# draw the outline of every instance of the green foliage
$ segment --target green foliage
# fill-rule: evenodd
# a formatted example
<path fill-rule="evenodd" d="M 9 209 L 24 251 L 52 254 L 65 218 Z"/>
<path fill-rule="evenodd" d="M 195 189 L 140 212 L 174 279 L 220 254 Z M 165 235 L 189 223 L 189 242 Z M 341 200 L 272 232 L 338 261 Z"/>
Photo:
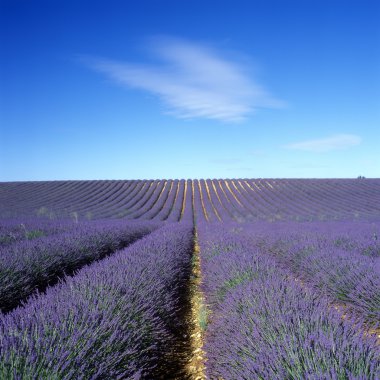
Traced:
<path fill-rule="evenodd" d="M 43 231 L 37 230 L 32 230 L 30 231 L 26 231 L 25 233 L 25 237 L 29 240 L 35 239 L 36 238 L 41 237 L 45 235 Z"/>
<path fill-rule="evenodd" d="M 206 305 L 204 304 L 202 304 L 199 309 L 198 320 L 199 325 L 202 331 L 205 331 L 207 328 L 208 321 L 209 311 Z"/>
<path fill-rule="evenodd" d="M 217 296 L 219 300 L 223 300 L 223 299 L 230 290 L 243 283 L 247 281 L 252 281 L 257 275 L 250 267 L 250 269 L 243 272 L 239 272 L 237 273 L 231 278 L 227 280 L 222 284 L 217 293 Z"/>

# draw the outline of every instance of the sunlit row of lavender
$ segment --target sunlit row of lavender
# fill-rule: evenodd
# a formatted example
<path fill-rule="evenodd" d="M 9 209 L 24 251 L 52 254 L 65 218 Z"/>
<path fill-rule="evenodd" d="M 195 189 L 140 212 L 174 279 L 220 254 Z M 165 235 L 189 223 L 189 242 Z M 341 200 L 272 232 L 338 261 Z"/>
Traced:
<path fill-rule="evenodd" d="M 141 222 L 126 222 L 122 220 L 113 221 L 109 220 L 103 222 L 83 223 L 72 224 L 66 221 L 65 232 L 31 238 L 33 231 L 47 231 L 43 228 L 37 228 L 35 223 L 30 231 L 26 230 L 24 238 L 19 240 L 0 248 L 0 310 L 9 311 L 37 290 L 43 290 L 48 286 L 54 284 L 65 274 L 70 274 L 87 264 L 100 259 L 132 243 L 158 227 L 154 224 L 141 224 Z M 23 223 L 21 229 L 27 229 Z M 51 222 L 52 229 L 55 222 Z M 13 233 L 8 232 L 7 237 Z M 61 228 L 59 223 L 57 229 Z"/>
<path fill-rule="evenodd" d="M 0 334 L 1 346 L 0 379 L 99 379 L 152 378 L 178 367 L 177 363 L 172 362 L 174 348 L 183 346 L 181 311 L 185 305 L 183 291 L 190 274 L 192 242 L 192 225 L 183 224 L 164 227 L 127 248 L 84 268 L 71 277 L 67 277 L 58 285 L 48 288 L 45 293 L 33 296 L 21 307 L 0 316 Z"/>
<path fill-rule="evenodd" d="M 279 261 L 270 244 L 274 236 L 281 241 L 276 225 L 254 226 L 244 226 L 244 233 L 240 225 L 232 224 L 217 225 L 205 224 L 198 227 L 201 252 L 205 302 L 209 315 L 205 333 L 207 359 L 207 373 L 210 378 L 242 379 L 376 379 L 380 373 L 380 348 L 375 334 L 369 334 L 370 329 L 379 327 L 379 307 L 380 275 L 374 272 L 369 262 L 364 262 L 355 274 L 347 273 L 351 266 L 344 272 L 339 264 L 341 252 L 332 250 L 322 255 L 311 255 L 310 261 L 304 265 L 323 266 L 328 274 L 317 272 L 315 282 L 303 282 L 303 270 L 296 274 L 292 271 L 294 265 L 291 259 Z M 339 287 L 328 287 L 332 271 L 336 280 L 347 284 L 347 293 L 359 302 L 354 309 L 352 298 L 340 297 Z M 354 319 L 343 309 L 333 307 L 338 300 L 356 311 Z M 286 225 L 279 228 L 291 234 L 298 230 L 292 226 Z M 366 268 L 369 274 L 361 281 L 354 276 L 364 273 Z M 350 283 L 351 277 L 358 280 L 355 284 Z M 323 262 L 326 254 L 330 262 Z M 277 252 L 281 252 L 281 247 L 276 246 Z M 286 251 L 289 259 L 292 251 Z M 355 257 L 348 259 L 358 263 Z M 255 233 L 256 227 L 260 230 L 260 234 Z M 317 282 L 323 290 L 315 287 Z M 306 230 L 316 227 L 308 225 Z M 372 291 L 373 299 L 367 294 Z"/>

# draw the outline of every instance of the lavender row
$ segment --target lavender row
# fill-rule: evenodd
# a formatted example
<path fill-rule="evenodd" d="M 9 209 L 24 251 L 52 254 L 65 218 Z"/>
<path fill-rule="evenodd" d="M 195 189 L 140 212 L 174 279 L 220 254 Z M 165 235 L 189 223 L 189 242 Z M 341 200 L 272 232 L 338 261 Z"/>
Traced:
<path fill-rule="evenodd" d="M 163 374 L 171 378 L 176 364 L 171 361 L 178 358 L 178 348 L 183 340 L 183 322 L 181 318 L 184 301 L 184 288 L 190 276 L 192 244 L 192 226 L 181 223 L 167 225 L 116 254 L 82 269 L 76 276 L 67 278 L 64 283 L 47 289 L 46 293 L 32 298 L 26 305 L 0 317 L 0 379 L 15 379 L 122 379 L 159 378 Z"/>
<path fill-rule="evenodd" d="M 274 228 L 273 224 L 262 224 L 260 228 L 256 226 L 246 227 L 244 233 L 250 236 L 252 243 L 264 254 L 271 254 L 282 267 L 315 291 L 328 297 L 351 313 L 362 318 L 370 325 L 376 327 L 380 322 L 380 269 L 379 244 L 373 231 L 379 231 L 379 225 L 344 222 L 326 225 L 322 223 L 301 224 L 285 223 Z M 357 232 L 345 236 L 344 231 L 350 234 L 353 228 L 357 228 Z M 334 232 L 325 233 L 328 227 Z"/>
<path fill-rule="evenodd" d="M 380 222 L 352 221 L 327 221 L 323 222 L 304 222 L 300 223 L 292 222 L 280 222 L 275 225 L 266 223 L 258 224 L 244 224 L 256 235 L 266 235 L 270 229 L 275 234 L 280 236 L 282 241 L 296 242 L 314 250 L 323 250 L 328 246 L 337 248 L 346 251 L 348 256 L 351 253 L 364 255 L 375 258 L 380 256 Z"/>
<path fill-rule="evenodd" d="M 376 380 L 380 374 L 380 350 L 376 343 L 376 337 L 364 335 L 364 325 L 359 321 L 354 322 L 348 318 L 344 319 L 342 313 L 330 307 L 329 301 L 321 295 L 316 295 L 296 282 L 290 280 L 286 273 L 281 270 L 271 256 L 264 255 L 252 246 L 251 241 L 242 235 L 240 229 L 234 225 L 204 225 L 199 226 L 198 232 L 203 276 L 202 288 L 210 311 L 209 319 L 205 334 L 205 344 L 207 375 L 210 379 L 311 379 L 363 379 Z"/>
<path fill-rule="evenodd" d="M 24 240 L 31 240 L 75 229 L 78 225 L 72 220 L 65 220 L 53 221 L 49 219 L 34 218 L 30 218 L 4 219 L 0 221 L 0 248 Z"/>
<path fill-rule="evenodd" d="M 194 219 L 194 212 L 192 194 L 192 181 L 188 179 L 185 183 L 184 194 L 184 200 L 182 210 L 181 209 L 180 221 L 183 222 L 193 223 Z"/>
<path fill-rule="evenodd" d="M 380 222 L 367 222 L 361 221 L 359 222 L 319 222 L 301 224 L 297 229 L 297 235 L 293 235 L 295 239 L 304 241 L 306 245 L 317 248 L 324 251 L 325 246 L 334 246 L 347 252 L 347 253 L 362 254 L 373 258 L 380 257 Z"/>
<path fill-rule="evenodd" d="M 181 179 L 178 183 L 175 197 L 173 202 L 173 206 L 170 211 L 166 220 L 170 222 L 177 222 L 180 220 L 183 206 L 184 205 L 184 201 L 185 181 Z"/>
<path fill-rule="evenodd" d="M 149 233 L 158 227 L 157 223 L 114 221 L 105 221 L 88 224 L 78 224 L 76 230 L 39 239 L 22 241 L 0 249 L 0 311 L 6 312 L 17 306 L 37 289 L 41 290 L 57 282 L 65 273 L 69 274 L 86 264 L 102 258 L 115 251 L 122 248 Z"/>

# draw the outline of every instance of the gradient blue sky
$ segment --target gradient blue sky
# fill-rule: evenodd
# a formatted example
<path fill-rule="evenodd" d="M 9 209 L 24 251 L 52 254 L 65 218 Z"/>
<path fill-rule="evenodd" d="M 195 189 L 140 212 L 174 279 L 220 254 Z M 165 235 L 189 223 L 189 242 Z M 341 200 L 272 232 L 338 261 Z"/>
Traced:
<path fill-rule="evenodd" d="M 278 177 L 380 177 L 380 22 L 380 2 L 363 0 L 236 1 L 145 1 L 0 0 L 0 180 L 113 179 Z"/>

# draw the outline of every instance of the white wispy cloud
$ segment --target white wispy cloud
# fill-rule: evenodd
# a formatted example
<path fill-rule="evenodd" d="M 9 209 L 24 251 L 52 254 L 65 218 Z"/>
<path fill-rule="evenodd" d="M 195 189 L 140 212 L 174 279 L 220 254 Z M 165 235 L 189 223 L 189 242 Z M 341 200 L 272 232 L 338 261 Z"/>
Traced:
<path fill-rule="evenodd" d="M 215 50 L 200 44 L 178 39 L 163 37 L 153 39 L 147 46 L 149 52 L 154 54 L 160 63 L 154 64 L 137 64 L 106 59 L 87 59 L 87 64 L 123 85 L 147 91 L 159 97 L 166 107 L 168 112 L 180 118 L 192 118 L 197 117 L 230 122 L 238 122 L 243 120 L 257 108 L 274 108 L 283 107 L 285 103 L 275 99 L 247 73 L 246 67 L 230 59 L 224 58 Z"/>
<path fill-rule="evenodd" d="M 294 143 L 284 146 L 289 149 L 299 150 L 313 152 L 326 152 L 336 150 L 345 149 L 350 147 L 355 146 L 360 144 L 362 140 L 360 136 L 349 134 L 338 134 L 326 138 L 320 139 L 310 140 L 299 142 Z"/>

